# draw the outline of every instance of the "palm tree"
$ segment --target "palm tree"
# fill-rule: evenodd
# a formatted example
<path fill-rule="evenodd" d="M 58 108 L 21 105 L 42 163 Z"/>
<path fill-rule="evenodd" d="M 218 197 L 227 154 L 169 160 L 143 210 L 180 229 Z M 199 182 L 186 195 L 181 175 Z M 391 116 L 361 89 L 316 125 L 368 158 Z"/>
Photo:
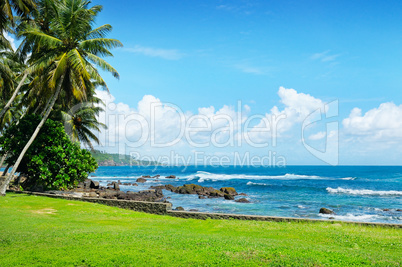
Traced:
<path fill-rule="evenodd" d="M 104 123 L 98 122 L 97 117 L 103 109 L 99 106 L 97 106 L 93 103 L 89 102 L 87 103 L 79 104 L 75 106 L 68 112 L 61 111 L 62 115 L 67 134 L 68 134 L 73 142 L 78 142 L 82 143 L 87 146 L 92 150 L 94 150 L 91 139 L 98 144 L 101 144 L 98 138 L 92 131 L 94 130 L 100 132 L 100 128 L 106 129 L 107 127 Z"/>
<path fill-rule="evenodd" d="M 23 109 L 23 103 L 21 102 L 23 94 L 20 94 L 20 91 L 24 92 L 27 88 L 27 79 L 28 75 L 25 71 L 27 67 L 23 59 L 20 57 L 18 52 L 14 51 L 13 52 L 12 48 L 0 51 L 0 121 L 0 131 L 3 130 L 6 124 L 10 124 L 11 120 L 17 118 L 18 112 L 14 111 Z"/>
<path fill-rule="evenodd" d="M 27 16 L 31 10 L 35 8 L 35 0 L 1 0 L 0 5 L 0 32 L 1 32 L 5 29 L 4 27 L 7 23 L 9 21 L 14 24 L 14 20 L 13 11 L 19 16 Z"/>
<path fill-rule="evenodd" d="M 35 139 L 44 123 L 48 117 L 62 90 L 67 96 L 72 96 L 79 100 L 84 100 L 88 91 L 93 86 L 93 82 L 105 86 L 106 84 L 101 76 L 95 66 L 112 73 L 114 77 L 119 78 L 118 72 L 101 57 L 104 56 L 113 56 L 109 50 L 111 48 L 122 46 L 119 40 L 105 38 L 106 34 L 110 32 L 112 27 L 107 24 L 92 30 L 95 18 L 102 9 L 99 5 L 89 8 L 90 1 L 80 0 L 61 0 L 55 3 L 55 15 L 50 23 L 50 29 L 49 33 L 45 33 L 38 27 L 27 25 L 25 30 L 20 33 L 31 43 L 34 49 L 28 63 L 32 66 L 28 68 L 28 73 L 36 73 L 47 78 L 48 85 L 45 89 L 52 92 L 50 100 L 46 105 L 46 110 L 42 119 L 16 161 L 10 174 L 0 188 L 0 194 L 5 194 L 6 187 L 11 180 L 26 152 Z"/>

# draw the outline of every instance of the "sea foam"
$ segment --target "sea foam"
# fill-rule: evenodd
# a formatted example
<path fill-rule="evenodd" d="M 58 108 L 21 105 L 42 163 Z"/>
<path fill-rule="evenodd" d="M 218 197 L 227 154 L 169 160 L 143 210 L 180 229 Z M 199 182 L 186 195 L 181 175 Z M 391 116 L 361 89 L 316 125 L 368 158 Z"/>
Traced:
<path fill-rule="evenodd" d="M 184 179 L 191 180 L 198 179 L 198 182 L 202 182 L 206 180 L 218 181 L 227 180 L 237 179 L 260 180 L 276 179 L 279 180 L 292 180 L 305 179 L 324 180 L 333 179 L 335 178 L 330 178 L 311 175 L 301 175 L 288 173 L 284 175 L 257 175 L 235 174 L 219 174 L 201 171 L 198 171 L 194 174 L 180 177 Z"/>
<path fill-rule="evenodd" d="M 262 186 L 269 186 L 269 184 L 261 183 L 255 183 L 250 181 L 246 183 L 248 184 L 246 185 L 250 185 L 253 186 L 251 185 Z"/>
<path fill-rule="evenodd" d="M 375 215 L 364 214 L 362 215 L 356 215 L 349 213 L 345 215 L 321 214 L 319 214 L 319 216 L 327 218 L 331 217 L 335 219 L 335 220 L 350 221 L 362 221 L 360 222 L 371 221 L 383 216 Z"/>
<path fill-rule="evenodd" d="M 334 188 L 329 187 L 325 189 L 330 193 L 340 193 L 354 195 L 382 195 L 380 196 L 388 195 L 395 195 L 402 196 L 402 191 L 397 191 L 393 190 L 387 191 L 378 191 L 366 189 L 346 189 L 341 187 L 335 188 Z"/>

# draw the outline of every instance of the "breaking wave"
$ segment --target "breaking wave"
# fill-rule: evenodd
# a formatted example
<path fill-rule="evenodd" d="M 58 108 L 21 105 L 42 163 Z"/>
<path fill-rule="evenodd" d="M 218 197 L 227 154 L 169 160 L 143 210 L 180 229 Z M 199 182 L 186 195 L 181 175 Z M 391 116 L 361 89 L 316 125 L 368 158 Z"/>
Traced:
<path fill-rule="evenodd" d="M 218 181 L 227 180 L 237 179 L 260 180 L 274 179 L 281 180 L 301 180 L 305 179 L 320 180 L 329 180 L 340 179 L 338 178 L 332 178 L 310 175 L 304 175 L 292 174 L 288 173 L 284 175 L 257 175 L 235 174 L 218 174 L 201 171 L 197 171 L 197 173 L 186 176 L 180 177 L 184 179 L 191 180 L 198 179 L 198 182 L 202 182 L 206 180 Z M 351 180 L 356 179 L 352 177 L 340 178 L 346 180 Z"/>
<path fill-rule="evenodd" d="M 329 187 L 325 189 L 330 193 L 340 193 L 354 195 L 382 195 L 380 196 L 388 195 L 393 195 L 402 196 L 402 191 L 397 191 L 393 190 L 387 191 L 378 191 L 366 189 L 346 189 L 341 187 L 335 188 L 331 188 Z"/>
<path fill-rule="evenodd" d="M 325 218 L 329 218 L 331 217 L 335 219 L 335 220 L 348 221 L 362 221 L 360 222 L 372 221 L 381 217 L 382 216 L 376 215 L 367 215 L 369 214 L 361 215 L 356 215 L 349 213 L 345 215 L 340 215 L 324 214 L 320 214 L 318 215 Z"/>
<path fill-rule="evenodd" d="M 247 185 L 251 185 L 262 186 L 269 186 L 269 184 L 261 183 L 256 183 L 249 181 L 251 182 L 247 182 Z"/>

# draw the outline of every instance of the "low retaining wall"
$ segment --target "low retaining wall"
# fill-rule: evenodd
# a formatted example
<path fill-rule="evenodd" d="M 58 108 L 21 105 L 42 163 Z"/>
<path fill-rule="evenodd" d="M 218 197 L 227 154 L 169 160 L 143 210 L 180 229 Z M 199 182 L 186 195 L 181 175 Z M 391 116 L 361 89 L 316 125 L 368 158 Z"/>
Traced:
<path fill-rule="evenodd" d="M 397 228 L 402 228 L 402 224 L 393 224 L 369 222 L 358 222 L 342 221 L 330 220 L 312 219 L 302 218 L 284 217 L 268 216 L 246 215 L 234 214 L 212 213 L 181 211 L 172 210 L 172 203 L 148 202 L 125 200 L 108 199 L 98 198 L 77 197 L 44 193 L 12 191 L 16 193 L 28 194 L 56 198 L 60 198 L 70 200 L 75 200 L 100 204 L 143 212 L 154 214 L 165 215 L 188 219 L 214 219 L 237 220 L 271 221 L 274 222 L 312 222 L 345 223 L 358 225 Z"/>
<path fill-rule="evenodd" d="M 303 218 L 287 217 L 267 216 L 249 215 L 233 214 L 215 213 L 193 212 L 171 210 L 167 211 L 167 215 L 183 218 L 190 219 L 213 219 L 236 220 L 248 220 L 261 221 L 284 222 L 315 222 L 344 223 L 353 224 L 357 225 L 374 226 L 393 228 L 402 228 L 402 224 L 393 224 L 370 222 L 363 222 L 341 221 L 333 220 L 313 219 Z"/>

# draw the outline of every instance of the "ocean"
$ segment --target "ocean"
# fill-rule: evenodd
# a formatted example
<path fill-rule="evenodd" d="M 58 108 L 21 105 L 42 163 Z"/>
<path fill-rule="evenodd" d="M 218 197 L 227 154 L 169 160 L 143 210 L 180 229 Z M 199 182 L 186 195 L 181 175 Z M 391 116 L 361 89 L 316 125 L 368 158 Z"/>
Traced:
<path fill-rule="evenodd" d="M 276 167 L 248 167 L 226 166 L 217 167 L 209 166 L 183 166 L 179 167 L 153 166 L 120 166 L 118 167 L 101 167 L 89 177 L 105 186 L 110 181 L 133 182 L 142 175 L 162 175 L 159 179 L 147 179 L 146 183 L 138 183 L 138 186 L 119 186 L 124 191 L 139 191 L 149 189 L 149 186 L 171 184 L 175 186 L 192 183 L 219 189 L 223 187 L 234 187 L 238 193 L 245 193 L 250 203 L 239 203 L 221 198 L 199 199 L 197 195 L 186 195 L 173 193 L 165 190 L 163 192 L 168 201 L 172 203 L 173 208 L 180 206 L 186 210 L 193 209 L 204 212 L 293 217 L 321 219 L 328 219 L 333 216 L 336 220 L 395 223 L 402 223 L 402 166 L 298 166 Z M 334 211 L 337 215 L 323 215 L 318 212 L 323 207 L 328 208 Z M 175 175 L 178 179 L 167 179 L 167 175 Z"/>

